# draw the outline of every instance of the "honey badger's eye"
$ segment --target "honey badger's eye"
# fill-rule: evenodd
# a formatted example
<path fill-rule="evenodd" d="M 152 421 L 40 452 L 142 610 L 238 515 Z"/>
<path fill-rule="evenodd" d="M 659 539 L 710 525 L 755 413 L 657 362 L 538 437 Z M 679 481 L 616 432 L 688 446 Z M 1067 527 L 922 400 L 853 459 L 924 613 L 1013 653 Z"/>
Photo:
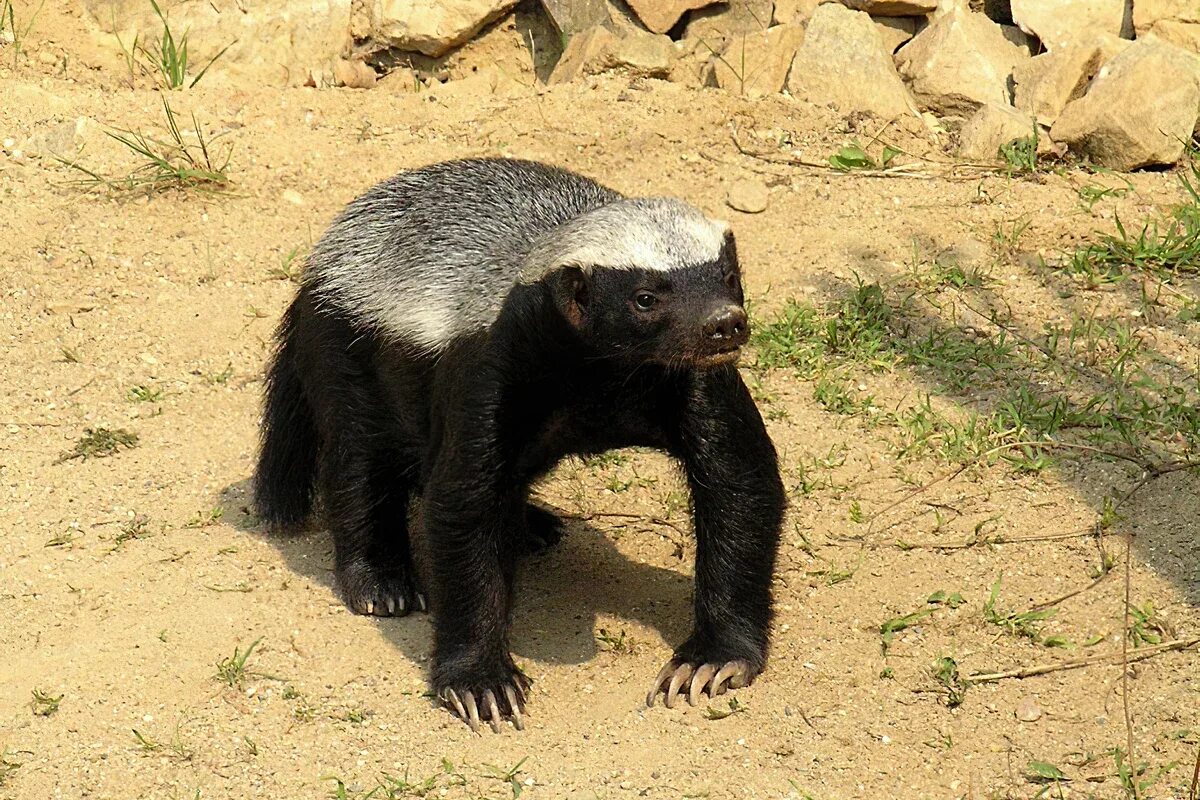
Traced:
<path fill-rule="evenodd" d="M 655 295 L 647 292 L 638 292 L 633 299 L 638 309 L 644 311 L 649 310 L 657 303 L 658 299 Z"/>

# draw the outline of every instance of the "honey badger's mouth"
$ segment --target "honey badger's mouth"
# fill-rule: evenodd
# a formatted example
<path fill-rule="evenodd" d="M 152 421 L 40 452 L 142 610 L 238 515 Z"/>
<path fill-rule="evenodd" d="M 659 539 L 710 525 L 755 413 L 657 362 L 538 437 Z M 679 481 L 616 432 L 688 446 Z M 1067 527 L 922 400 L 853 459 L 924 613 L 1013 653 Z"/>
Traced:
<path fill-rule="evenodd" d="M 741 352 L 740 347 L 735 346 L 730 348 L 714 352 L 702 353 L 696 354 L 692 360 L 697 367 L 712 367 L 735 363 L 739 360 Z"/>

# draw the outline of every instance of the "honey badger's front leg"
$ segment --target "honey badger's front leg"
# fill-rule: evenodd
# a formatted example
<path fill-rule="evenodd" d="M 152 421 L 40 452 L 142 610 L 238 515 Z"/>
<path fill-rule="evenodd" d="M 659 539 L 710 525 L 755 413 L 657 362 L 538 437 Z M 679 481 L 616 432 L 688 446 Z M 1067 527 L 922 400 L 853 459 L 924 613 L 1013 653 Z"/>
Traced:
<path fill-rule="evenodd" d="M 669 708 L 682 691 L 693 705 L 705 690 L 712 696 L 750 683 L 765 667 L 772 610 L 771 585 L 786 497 L 779 473 L 776 453 L 752 398 L 733 365 L 694 373 L 673 448 L 684 463 L 691 491 L 697 544 L 693 632 L 659 673 L 646 699 L 651 707 L 661 691 Z"/>

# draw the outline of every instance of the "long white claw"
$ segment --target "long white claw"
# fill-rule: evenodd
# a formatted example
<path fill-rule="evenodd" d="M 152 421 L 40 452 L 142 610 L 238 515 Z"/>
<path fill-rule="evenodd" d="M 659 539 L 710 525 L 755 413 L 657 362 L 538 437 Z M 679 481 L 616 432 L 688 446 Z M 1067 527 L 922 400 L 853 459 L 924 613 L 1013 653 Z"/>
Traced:
<path fill-rule="evenodd" d="M 464 693 L 463 698 L 468 714 L 467 722 L 473 732 L 480 733 L 480 719 L 477 702 L 475 697 L 471 691 L 467 689 Z"/>
<path fill-rule="evenodd" d="M 521 711 L 516 692 L 512 686 L 506 685 L 504 688 L 505 695 L 508 702 L 514 726 L 518 730 L 524 730 L 524 726 Z"/>
<path fill-rule="evenodd" d="M 712 677 L 716 673 L 717 669 L 715 665 L 707 663 L 697 669 L 691 680 L 690 691 L 688 697 L 688 701 L 690 705 L 695 706 Z"/>
<path fill-rule="evenodd" d="M 389 616 L 394 615 L 396 608 L 396 604 L 394 598 L 389 597 L 386 599 L 386 603 Z"/>
<path fill-rule="evenodd" d="M 374 605 L 373 601 L 367 601 L 365 605 L 365 613 L 368 615 L 374 615 Z"/>
<path fill-rule="evenodd" d="M 486 708 L 489 714 L 489 721 L 493 731 L 500 734 L 500 722 L 501 716 L 495 695 L 491 689 L 487 689 L 484 694 L 483 699 Z"/>
<path fill-rule="evenodd" d="M 422 612 L 427 611 L 427 605 L 425 597 L 422 593 L 416 593 L 416 599 Z"/>
<path fill-rule="evenodd" d="M 679 690 L 693 673 L 693 666 L 689 663 L 683 663 L 675 670 L 665 694 L 665 707 L 672 708 L 677 697 Z"/>
<path fill-rule="evenodd" d="M 646 701 L 647 707 L 653 707 L 658 693 L 664 681 L 673 673 L 676 668 L 675 662 L 669 661 L 659 672 L 647 696 Z"/>

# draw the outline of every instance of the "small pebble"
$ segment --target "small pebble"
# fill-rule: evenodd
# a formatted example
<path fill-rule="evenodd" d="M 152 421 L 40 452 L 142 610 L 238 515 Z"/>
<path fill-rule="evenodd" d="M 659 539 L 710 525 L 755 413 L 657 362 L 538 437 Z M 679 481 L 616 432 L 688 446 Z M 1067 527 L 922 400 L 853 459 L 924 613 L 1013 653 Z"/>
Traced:
<path fill-rule="evenodd" d="M 1042 716 L 1042 711 L 1035 700 L 1031 697 L 1024 697 L 1017 705 L 1015 709 L 1015 715 L 1020 721 L 1031 722 L 1038 720 Z"/>
<path fill-rule="evenodd" d="M 763 182 L 751 179 L 743 179 L 734 183 L 729 190 L 727 198 L 727 204 L 734 209 L 747 213 L 759 213 L 767 209 L 769 190 Z"/>

